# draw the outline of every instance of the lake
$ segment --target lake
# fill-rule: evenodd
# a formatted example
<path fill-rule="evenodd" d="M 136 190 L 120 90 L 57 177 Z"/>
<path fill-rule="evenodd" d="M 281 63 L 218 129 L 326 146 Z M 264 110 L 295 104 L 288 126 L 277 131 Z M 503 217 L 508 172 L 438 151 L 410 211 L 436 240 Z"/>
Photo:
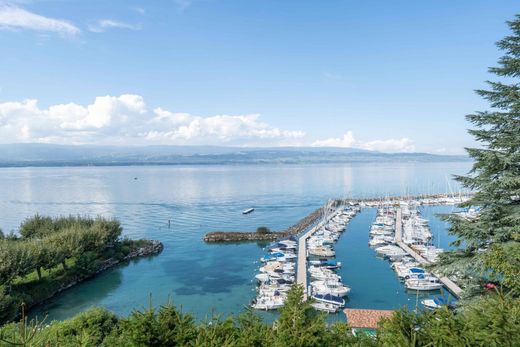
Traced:
<path fill-rule="evenodd" d="M 248 231 L 264 225 L 276 231 L 288 227 L 332 198 L 381 196 L 456 192 L 460 188 L 451 179 L 451 174 L 465 174 L 470 168 L 471 162 L 430 163 L 370 163 L 315 165 L 156 166 L 24 168 L 0 168 L 0 226 L 5 231 L 16 230 L 20 222 L 36 213 L 55 216 L 73 214 L 114 217 L 121 221 L 125 235 L 131 238 L 147 238 L 161 240 L 166 248 L 159 256 L 136 260 L 108 271 L 65 292 L 33 311 L 32 315 L 48 314 L 50 320 L 67 318 L 93 306 L 102 306 L 124 316 L 134 309 L 148 306 L 150 294 L 155 305 L 160 305 L 171 297 L 174 303 L 201 319 L 215 312 L 225 314 L 241 312 L 255 295 L 253 278 L 259 266 L 258 260 L 263 254 L 263 244 L 252 243 L 232 244 L 205 244 L 201 238 L 206 232 L 219 230 L 234 231 Z M 415 307 L 416 296 L 406 292 L 385 260 L 379 259 L 367 245 L 369 227 L 375 217 L 376 209 L 364 209 L 350 224 L 337 245 L 338 259 L 345 263 L 340 273 L 352 289 L 347 307 L 393 309 L 404 306 Z M 446 248 L 452 239 L 446 233 L 447 225 L 436 217 L 437 213 L 451 212 L 453 206 L 424 207 L 422 213 L 430 219 L 436 242 Z M 241 211 L 250 207 L 256 208 L 252 214 L 242 215 Z"/>

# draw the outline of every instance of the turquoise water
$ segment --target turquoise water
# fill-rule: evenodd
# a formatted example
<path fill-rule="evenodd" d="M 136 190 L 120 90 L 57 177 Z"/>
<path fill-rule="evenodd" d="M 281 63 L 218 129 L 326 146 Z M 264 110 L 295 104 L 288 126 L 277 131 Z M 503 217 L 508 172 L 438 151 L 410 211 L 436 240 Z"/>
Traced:
<path fill-rule="evenodd" d="M 121 220 L 125 235 L 134 238 L 149 238 L 161 240 L 165 246 L 163 253 L 156 257 L 141 259 L 108 271 L 67 291 L 32 312 L 39 315 L 48 314 L 50 319 L 64 319 L 92 306 L 103 306 L 119 314 L 128 314 L 132 309 L 147 306 L 150 293 L 156 306 L 163 303 L 171 296 L 176 304 L 202 319 L 213 312 L 225 314 L 241 312 L 254 296 L 253 277 L 258 267 L 258 259 L 263 253 L 263 245 L 254 243 L 226 245 L 205 244 L 201 239 L 205 232 L 219 230 L 253 230 L 262 224 L 276 230 L 290 226 L 332 197 L 360 197 L 443 192 L 458 189 L 454 183 L 447 183 L 451 174 L 463 174 L 469 170 L 470 163 L 423 163 L 310 165 L 224 166 L 100 167 L 62 168 L 16 168 L 0 169 L 0 225 L 4 231 L 15 230 L 23 219 L 36 213 L 53 215 L 78 214 L 113 216 Z M 346 263 L 341 272 L 352 291 L 348 305 L 352 307 L 379 308 L 395 308 L 410 304 L 410 299 L 385 261 L 378 259 L 368 247 L 368 228 L 376 212 L 368 208 L 354 219 L 338 244 L 338 258 Z M 444 226 L 439 226 L 440 242 L 447 242 Z M 247 207 L 255 207 L 255 213 L 244 216 L 240 212 Z"/>

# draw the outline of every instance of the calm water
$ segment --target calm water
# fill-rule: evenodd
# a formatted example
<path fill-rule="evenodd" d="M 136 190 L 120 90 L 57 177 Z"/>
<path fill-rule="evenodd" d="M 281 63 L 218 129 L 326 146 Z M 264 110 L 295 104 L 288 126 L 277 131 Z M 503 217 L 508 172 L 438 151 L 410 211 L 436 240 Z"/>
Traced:
<path fill-rule="evenodd" d="M 132 238 L 160 239 L 165 245 L 164 253 L 155 257 L 138 260 L 111 270 L 69 290 L 33 312 L 37 314 L 48 313 L 50 319 L 64 319 L 92 306 L 103 306 L 119 314 L 128 314 L 132 309 L 147 306 L 151 292 L 154 304 L 164 303 L 170 295 L 176 304 L 202 319 L 214 311 L 224 314 L 240 312 L 254 296 L 252 279 L 258 267 L 257 259 L 263 254 L 262 245 L 251 243 L 235 245 L 204 244 L 201 239 L 205 232 L 219 230 L 253 230 L 262 224 L 276 231 L 291 225 L 332 197 L 358 197 L 445 192 L 459 189 L 450 179 L 451 174 L 463 174 L 469 170 L 470 163 L 442 163 L 352 164 L 293 166 L 289 165 L 251 166 L 193 166 L 125 167 L 39 168 L 18 168 L 0 169 L 0 225 L 4 231 L 15 230 L 23 219 L 36 213 L 52 215 L 82 214 L 112 216 L 121 220 L 126 235 Z M 370 308 L 397 308 L 403 305 L 415 306 L 415 298 L 407 294 L 386 262 L 378 258 L 368 246 L 368 229 L 375 216 L 375 209 L 366 209 L 353 220 L 337 245 L 338 258 L 346 264 L 340 273 L 352 288 L 348 306 Z M 451 207 L 436 207 L 423 210 L 423 214 L 432 221 L 432 228 L 441 247 L 450 243 L 445 231 L 446 225 L 434 217 L 436 213 L 450 211 Z M 255 213 L 245 216 L 240 212 L 247 207 L 256 207 Z M 169 218 L 172 222 L 168 229 Z"/>

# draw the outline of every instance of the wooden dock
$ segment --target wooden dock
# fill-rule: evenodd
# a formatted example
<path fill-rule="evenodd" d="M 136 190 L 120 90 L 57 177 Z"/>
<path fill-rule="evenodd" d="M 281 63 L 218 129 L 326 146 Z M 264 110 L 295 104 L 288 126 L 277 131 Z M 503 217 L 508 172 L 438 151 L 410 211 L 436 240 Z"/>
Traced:
<path fill-rule="evenodd" d="M 412 249 L 402 241 L 402 211 L 398 206 L 397 210 L 396 219 L 395 239 L 397 245 L 420 263 L 421 264 L 430 264 L 430 262 L 424 258 Z M 448 278 L 444 276 L 440 276 L 436 273 L 432 273 L 441 280 L 440 281 L 455 297 L 459 298 L 462 291 L 460 287 Z"/>

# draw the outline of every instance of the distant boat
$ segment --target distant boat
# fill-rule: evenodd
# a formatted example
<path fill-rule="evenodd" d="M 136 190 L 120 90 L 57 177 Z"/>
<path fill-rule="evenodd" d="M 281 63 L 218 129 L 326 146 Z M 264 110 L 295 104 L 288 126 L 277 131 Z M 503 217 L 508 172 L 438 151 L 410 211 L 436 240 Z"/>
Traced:
<path fill-rule="evenodd" d="M 252 213 L 255 209 L 254 208 L 250 208 L 245 210 L 241 213 L 244 214 L 248 214 Z"/>

